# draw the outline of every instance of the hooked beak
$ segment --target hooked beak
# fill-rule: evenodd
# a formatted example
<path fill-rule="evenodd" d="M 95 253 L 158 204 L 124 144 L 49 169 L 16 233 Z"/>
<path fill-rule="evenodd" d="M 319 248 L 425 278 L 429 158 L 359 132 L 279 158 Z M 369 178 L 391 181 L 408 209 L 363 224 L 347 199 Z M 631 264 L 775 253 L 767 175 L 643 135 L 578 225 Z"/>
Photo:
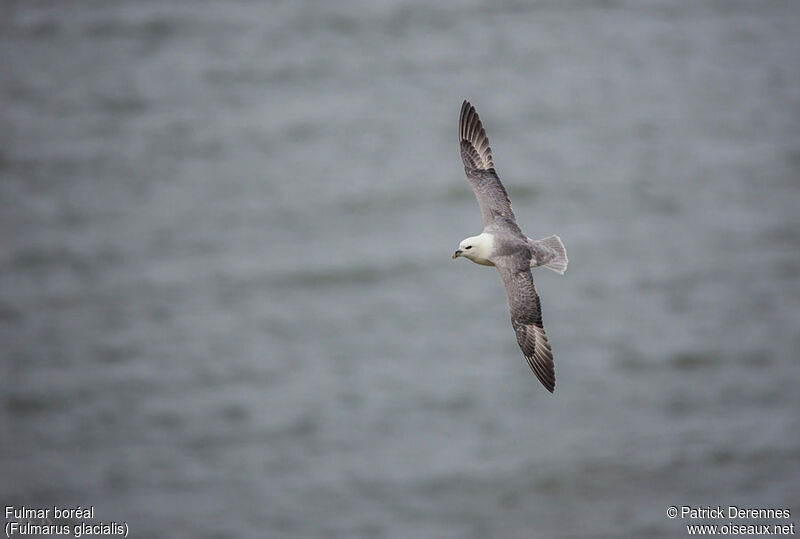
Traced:
<path fill-rule="evenodd" d="M 463 251 L 459 249 L 460 250 L 456 250 L 454 254 L 453 254 L 451 258 L 454 259 L 455 259 L 461 255 Z"/>

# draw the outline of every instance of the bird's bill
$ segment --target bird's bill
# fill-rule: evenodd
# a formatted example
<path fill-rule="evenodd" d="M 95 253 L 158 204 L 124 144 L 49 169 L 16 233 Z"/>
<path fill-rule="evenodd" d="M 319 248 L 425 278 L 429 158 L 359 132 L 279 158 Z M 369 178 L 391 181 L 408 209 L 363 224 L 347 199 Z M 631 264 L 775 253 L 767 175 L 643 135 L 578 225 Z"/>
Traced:
<path fill-rule="evenodd" d="M 461 250 L 456 250 L 454 254 L 450 257 L 453 259 L 455 259 L 461 255 L 463 251 Z"/>

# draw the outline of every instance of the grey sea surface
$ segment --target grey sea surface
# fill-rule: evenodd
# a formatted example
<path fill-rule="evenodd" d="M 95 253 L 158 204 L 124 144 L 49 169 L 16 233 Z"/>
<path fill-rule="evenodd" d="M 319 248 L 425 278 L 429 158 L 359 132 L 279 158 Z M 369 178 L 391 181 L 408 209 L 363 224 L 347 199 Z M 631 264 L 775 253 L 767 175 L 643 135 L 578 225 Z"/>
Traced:
<path fill-rule="evenodd" d="M 405 2 L 115 2 L 8 1 L 0 4 L 0 494 L 3 506 L 95 506 L 95 521 L 126 521 L 132 537 L 451 537 L 456 538 L 683 537 L 688 519 L 667 519 L 669 505 L 789 508 L 800 524 L 800 8 L 789 1 Z M 557 391 L 550 396 L 530 372 L 516 344 L 497 271 L 449 258 L 462 238 L 481 232 L 480 213 L 462 171 L 456 136 L 458 110 L 465 97 L 478 107 L 521 226 L 533 238 L 559 233 L 571 259 L 566 276 L 534 271 L 556 363 Z"/>

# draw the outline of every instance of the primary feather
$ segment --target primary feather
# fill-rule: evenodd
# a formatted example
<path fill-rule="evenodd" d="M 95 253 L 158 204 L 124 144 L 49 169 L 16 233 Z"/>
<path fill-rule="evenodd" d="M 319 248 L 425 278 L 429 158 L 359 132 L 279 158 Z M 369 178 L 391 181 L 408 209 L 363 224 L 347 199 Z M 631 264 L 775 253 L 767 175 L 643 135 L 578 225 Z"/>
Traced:
<path fill-rule="evenodd" d="M 482 213 L 484 225 L 489 225 L 499 217 L 515 219 L 507 192 L 497 176 L 494 166 L 489 142 L 477 113 L 472 105 L 465 101 L 462 106 L 459 124 L 461 155 L 467 177 L 475 194 Z"/>

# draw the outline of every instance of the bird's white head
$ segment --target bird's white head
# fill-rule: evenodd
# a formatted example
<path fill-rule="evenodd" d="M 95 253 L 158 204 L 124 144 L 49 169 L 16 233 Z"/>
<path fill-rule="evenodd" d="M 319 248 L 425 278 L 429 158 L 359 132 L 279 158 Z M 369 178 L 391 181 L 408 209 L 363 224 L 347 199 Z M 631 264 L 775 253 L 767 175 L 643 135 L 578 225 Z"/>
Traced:
<path fill-rule="evenodd" d="M 458 248 L 452 256 L 453 259 L 463 257 L 471 260 L 476 263 L 484 265 L 493 265 L 489 260 L 493 250 L 493 239 L 491 234 L 483 233 L 479 235 L 467 238 L 461 241 Z"/>

